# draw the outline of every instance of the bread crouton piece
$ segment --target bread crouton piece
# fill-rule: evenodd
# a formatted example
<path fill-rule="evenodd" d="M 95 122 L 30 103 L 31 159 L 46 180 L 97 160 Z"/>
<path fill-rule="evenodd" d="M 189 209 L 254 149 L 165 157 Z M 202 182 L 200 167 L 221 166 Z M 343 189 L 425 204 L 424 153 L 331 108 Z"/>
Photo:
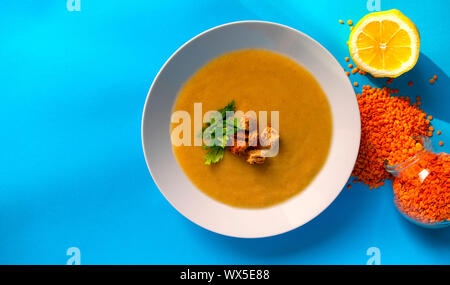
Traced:
<path fill-rule="evenodd" d="M 280 143 L 279 142 L 279 134 L 277 130 L 271 127 L 266 127 L 261 134 L 260 139 L 260 143 L 263 148 L 270 148 L 272 145 Z"/>
<path fill-rule="evenodd" d="M 252 149 L 245 152 L 246 154 L 246 162 L 252 165 L 255 164 L 263 164 L 266 158 L 261 155 L 261 150 L 259 149 Z"/>
<path fill-rule="evenodd" d="M 230 147 L 231 154 L 238 155 L 246 151 L 248 147 L 248 141 L 247 143 L 248 138 L 248 134 L 238 132 L 235 136 L 235 138 L 234 145 Z"/>

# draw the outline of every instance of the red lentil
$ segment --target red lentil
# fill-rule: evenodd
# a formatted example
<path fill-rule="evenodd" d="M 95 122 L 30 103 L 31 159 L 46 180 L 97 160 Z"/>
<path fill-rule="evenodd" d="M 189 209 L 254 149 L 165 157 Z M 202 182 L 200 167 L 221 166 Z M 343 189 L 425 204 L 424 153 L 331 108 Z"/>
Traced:
<path fill-rule="evenodd" d="M 395 178 L 393 185 L 394 193 L 396 198 L 395 202 L 398 208 L 405 214 L 413 219 L 423 223 L 435 223 L 450 220 L 450 155 L 444 154 L 425 153 L 417 162 L 401 171 L 399 176 Z M 418 175 L 423 169 L 427 169 L 428 174 L 425 180 Z"/>
<path fill-rule="evenodd" d="M 426 121 L 426 114 L 416 106 L 411 106 L 409 98 L 398 97 L 390 96 L 393 92 L 386 87 L 381 89 L 365 85 L 361 94 L 356 95 L 358 101 L 361 117 L 361 144 L 357 160 L 352 175 L 360 179 L 366 184 L 374 188 L 382 185 L 383 180 L 391 176 L 384 168 L 384 162 L 387 158 L 389 164 L 394 165 L 404 161 L 418 151 L 416 148 L 416 142 L 412 137 L 427 134 L 429 125 Z"/>

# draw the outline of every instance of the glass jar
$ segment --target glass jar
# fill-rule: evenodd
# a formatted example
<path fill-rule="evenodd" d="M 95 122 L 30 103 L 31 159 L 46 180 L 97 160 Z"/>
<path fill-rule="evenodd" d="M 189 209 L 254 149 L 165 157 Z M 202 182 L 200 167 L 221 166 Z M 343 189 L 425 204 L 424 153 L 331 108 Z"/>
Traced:
<path fill-rule="evenodd" d="M 392 185 L 394 194 L 394 203 L 402 215 L 410 221 L 421 226 L 432 228 L 442 228 L 450 225 L 450 154 L 442 153 L 437 154 L 433 152 L 430 139 L 425 136 L 413 137 L 423 145 L 422 149 L 412 157 L 402 163 L 395 165 L 389 165 L 385 160 L 385 167 L 387 171 L 393 175 Z"/>

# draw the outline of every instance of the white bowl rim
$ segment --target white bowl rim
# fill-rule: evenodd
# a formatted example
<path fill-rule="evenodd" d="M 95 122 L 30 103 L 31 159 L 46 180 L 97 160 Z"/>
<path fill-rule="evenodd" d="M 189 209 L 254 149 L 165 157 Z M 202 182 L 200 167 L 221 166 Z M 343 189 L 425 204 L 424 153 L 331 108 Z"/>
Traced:
<path fill-rule="evenodd" d="M 300 227 L 314 219 L 327 209 L 331 205 L 341 192 L 345 186 L 346 182 L 341 185 L 340 190 L 336 192 L 334 196 L 326 206 L 322 210 L 317 212 L 308 220 L 301 223 L 298 223 L 288 228 L 267 234 L 230 233 L 218 231 L 213 228 L 202 225 L 193 219 L 187 216 L 167 197 L 158 184 L 154 174 L 151 169 L 149 159 L 145 145 L 144 136 L 144 122 L 147 108 L 150 101 L 151 93 L 162 72 L 166 67 L 178 53 L 197 39 L 212 31 L 229 26 L 248 23 L 265 24 L 273 25 L 293 31 L 297 33 L 311 41 L 324 51 L 331 59 L 336 64 L 340 66 L 339 62 L 336 59 L 323 45 L 308 35 L 298 30 L 286 25 L 270 21 L 256 20 L 243 20 L 239 21 L 233 21 L 210 28 L 196 35 L 179 47 L 164 63 L 154 78 L 146 97 L 146 99 L 142 113 L 141 126 L 141 138 L 143 151 L 147 167 L 155 184 L 160 192 L 173 208 L 179 213 L 190 221 L 199 226 L 212 232 L 225 236 L 243 238 L 262 238 L 280 235 L 291 231 Z M 358 154 L 357 150 L 350 159 L 355 165 Z M 360 144 L 360 137 L 361 129 L 359 128 L 357 147 L 358 151 Z M 347 176 L 350 177 L 352 171 L 351 169 Z M 245 209 L 248 210 L 254 210 L 258 211 L 260 209 Z M 303 191 L 307 189 L 311 185 L 308 185 Z M 287 201 L 280 203 L 282 204 Z"/>

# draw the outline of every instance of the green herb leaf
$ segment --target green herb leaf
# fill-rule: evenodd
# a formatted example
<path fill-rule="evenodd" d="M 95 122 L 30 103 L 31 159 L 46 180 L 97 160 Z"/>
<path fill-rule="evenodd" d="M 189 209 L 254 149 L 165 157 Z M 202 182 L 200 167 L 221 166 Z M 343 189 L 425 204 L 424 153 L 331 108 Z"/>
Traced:
<path fill-rule="evenodd" d="M 234 100 L 232 100 L 228 105 L 223 108 L 217 111 L 220 112 L 223 118 L 224 120 L 226 116 L 226 112 L 229 111 L 235 111 L 235 109 L 236 109 Z"/>
<path fill-rule="evenodd" d="M 209 149 L 209 152 L 205 156 L 205 164 L 208 165 L 219 162 L 223 157 L 226 144 L 227 140 L 233 136 L 237 131 L 237 130 L 241 128 L 239 123 L 236 118 L 228 119 L 226 117 L 226 111 L 233 111 L 233 113 L 236 109 L 234 99 L 226 106 L 218 111 L 222 117 L 222 128 L 223 136 L 220 138 L 216 138 L 215 128 L 220 127 L 219 122 L 215 122 L 213 117 L 210 122 L 205 123 L 205 126 L 202 127 L 202 137 L 205 138 L 205 136 L 215 139 L 220 142 L 218 144 L 214 143 L 211 145 L 203 145 L 203 149 Z M 231 126 L 232 131 L 231 133 L 227 133 L 227 126 Z"/>
<path fill-rule="evenodd" d="M 205 165 L 209 165 L 212 163 L 216 163 L 220 161 L 223 157 L 224 153 L 224 148 L 223 148 L 219 146 L 214 146 L 216 147 L 212 147 L 210 151 L 205 155 Z"/>

